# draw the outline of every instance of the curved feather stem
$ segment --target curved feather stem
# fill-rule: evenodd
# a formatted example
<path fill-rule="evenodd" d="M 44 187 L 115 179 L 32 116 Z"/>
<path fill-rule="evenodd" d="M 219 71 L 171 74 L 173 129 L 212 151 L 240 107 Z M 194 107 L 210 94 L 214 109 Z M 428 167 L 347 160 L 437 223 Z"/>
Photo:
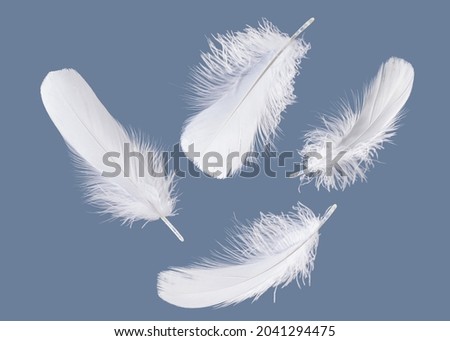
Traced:
<path fill-rule="evenodd" d="M 334 204 L 328 208 L 325 213 L 321 220 L 320 226 L 318 226 L 317 230 L 308 237 L 299 245 L 289 254 L 288 253 L 287 257 L 273 265 L 269 268 L 273 268 L 278 265 L 285 260 L 285 259 L 290 257 L 307 243 L 325 224 L 325 223 L 332 215 L 336 209 L 338 204 Z M 247 281 L 256 277 L 258 276 L 253 276 L 255 277 L 251 277 L 246 280 Z"/>
<path fill-rule="evenodd" d="M 315 21 L 315 18 L 313 17 L 311 18 L 301 26 L 291 38 L 291 41 L 295 39 L 304 31 Z"/>
<path fill-rule="evenodd" d="M 176 236 L 182 243 L 184 240 L 183 236 L 180 233 L 170 221 L 165 217 L 161 217 L 161 219 L 166 225 Z"/>
<path fill-rule="evenodd" d="M 297 249 L 301 247 L 315 235 L 313 234 L 319 232 L 321 228 L 322 228 L 332 215 L 336 209 L 337 208 L 337 204 L 334 204 L 328 208 L 321 219 L 321 222 L 316 231 L 309 236 Z"/>
<path fill-rule="evenodd" d="M 294 35 L 292 35 L 288 42 L 284 45 L 270 61 L 269 63 L 264 69 L 243 98 L 233 111 L 229 117 L 228 120 L 230 119 L 239 108 L 253 90 L 257 84 L 265 74 L 268 71 L 278 58 L 295 39 L 314 22 L 315 18 L 310 18 L 309 20 L 298 29 Z"/>
<path fill-rule="evenodd" d="M 331 216 L 334 212 L 336 210 L 337 206 L 335 203 L 334 205 L 330 206 L 325 213 L 322 219 L 322 225 L 321 225 L 322 227 L 325 223 Z"/>
<path fill-rule="evenodd" d="M 264 69 L 243 98 L 233 111 L 230 116 L 228 120 L 230 119 L 239 108 L 253 90 L 257 84 L 265 74 L 268 71 L 278 58 L 295 39 L 314 22 L 315 18 L 310 18 L 309 20 L 298 29 L 294 35 L 292 35 L 288 42 L 284 45 L 270 61 L 269 63 Z"/>

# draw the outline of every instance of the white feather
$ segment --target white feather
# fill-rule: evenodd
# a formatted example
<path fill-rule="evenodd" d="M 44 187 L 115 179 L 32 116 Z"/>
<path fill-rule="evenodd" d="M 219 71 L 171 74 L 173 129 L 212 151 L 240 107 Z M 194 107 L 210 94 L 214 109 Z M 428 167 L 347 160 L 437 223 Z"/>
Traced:
<path fill-rule="evenodd" d="M 285 286 L 299 277 L 305 282 L 310 276 L 319 240 L 319 230 L 335 210 L 336 205 L 331 206 L 323 217 L 316 217 L 309 208 L 298 203 L 295 209 L 295 213 L 278 215 L 270 214 L 261 214 L 260 218 L 253 222 L 250 227 L 242 227 L 238 229 L 238 234 L 231 236 L 230 247 L 224 248 L 224 252 L 216 255 L 213 259 L 205 259 L 194 265 L 182 268 L 172 268 L 159 274 L 158 279 L 158 295 L 164 300 L 174 305 L 187 308 L 198 308 L 212 306 L 224 306 L 237 303 L 252 297 L 256 300 L 267 290 L 272 287 Z"/>
<path fill-rule="evenodd" d="M 275 133 L 281 118 L 281 112 L 290 104 L 294 102 L 294 79 L 299 70 L 300 61 L 311 47 L 297 38 L 315 19 L 310 19 L 291 37 L 279 31 L 276 27 L 265 19 L 258 29 L 248 27 L 242 32 L 219 35 L 214 39 L 220 46 L 216 47 L 213 41 L 208 41 L 211 52 L 201 54 L 203 64 L 194 69 L 192 90 L 193 94 L 192 99 L 194 107 L 201 111 L 186 121 L 181 137 L 181 146 L 186 155 L 204 172 L 221 179 L 234 174 L 241 168 L 246 155 L 254 150 L 256 142 L 268 143 Z M 209 157 L 211 163 L 222 157 L 222 163 L 214 167 L 205 167 Z M 189 146 L 193 146 L 193 151 L 200 154 L 195 156 L 189 152 Z"/>
<path fill-rule="evenodd" d="M 108 112 L 85 81 L 75 70 L 67 69 L 48 73 L 41 86 L 41 94 L 44 105 L 50 117 L 74 155 L 76 164 L 82 172 L 87 199 L 92 204 L 99 208 L 101 213 L 107 213 L 113 218 L 118 218 L 129 225 L 138 220 L 153 221 L 161 218 L 177 236 L 180 240 L 184 239 L 166 218 L 174 214 L 176 199 L 173 194 L 173 174 L 166 176 L 152 176 L 146 169 L 143 174 L 139 174 L 139 159 L 130 157 L 130 171 L 127 177 L 124 171 L 124 152 L 125 144 L 129 144 L 130 151 L 139 152 L 145 159 L 145 165 L 151 159 L 154 172 L 163 174 L 165 164 L 161 153 L 136 134 L 127 132 Z M 111 172 L 111 167 L 105 165 L 102 158 L 106 152 L 119 152 L 121 157 L 114 160 L 121 168 L 120 175 L 113 177 L 104 177 L 102 172 Z"/>
<path fill-rule="evenodd" d="M 362 100 L 356 104 L 356 108 L 352 109 L 350 104 L 344 102 L 341 108 L 341 115 L 327 119 L 323 119 L 325 127 L 314 130 L 306 134 L 304 147 L 299 153 L 304 159 L 308 159 L 307 170 L 300 173 L 301 183 L 307 183 L 315 179 L 315 184 L 318 189 L 321 185 L 328 190 L 339 188 L 343 189 L 354 182 L 359 178 L 364 181 L 366 170 L 372 166 L 374 161 L 377 157 L 377 151 L 383 148 L 383 143 L 390 142 L 391 138 L 395 135 L 399 120 L 402 115 L 402 109 L 408 99 L 412 89 L 414 77 L 414 70 L 411 64 L 402 59 L 393 57 L 381 66 L 377 75 L 365 90 Z M 327 152 L 327 143 L 331 143 L 331 148 L 328 152 L 333 159 L 341 153 L 342 158 L 337 161 L 343 172 L 339 172 L 338 168 L 327 166 L 326 156 Z M 318 153 L 322 158 L 314 156 L 308 158 L 313 153 Z"/>

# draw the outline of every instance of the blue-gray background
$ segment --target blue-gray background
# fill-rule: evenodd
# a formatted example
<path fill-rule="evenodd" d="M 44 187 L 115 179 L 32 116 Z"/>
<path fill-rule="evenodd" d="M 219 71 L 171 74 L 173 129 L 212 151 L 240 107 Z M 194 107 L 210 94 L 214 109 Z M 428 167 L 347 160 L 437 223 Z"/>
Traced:
<path fill-rule="evenodd" d="M 448 114 L 448 10 L 442 2 L 382 1 L 365 2 L 357 1 L 222 1 L 80 1 L 76 2 L 48 1 L 2 1 L 0 7 L 0 104 L 1 122 L 0 319 L 79 320 L 219 320 L 404 319 L 450 319 L 450 303 L 448 188 L 448 133 L 450 120 Z M 403 57 L 415 65 L 416 77 L 413 92 L 407 105 L 408 111 L 393 145 L 380 152 L 380 162 L 368 175 L 368 183 L 358 183 L 344 191 L 318 191 L 310 184 L 297 192 L 298 180 L 260 176 L 251 180 L 239 178 L 224 181 L 189 178 L 178 182 L 180 214 L 172 219 L 187 240 L 180 244 L 160 221 L 130 229 L 92 213 L 94 209 L 84 203 L 66 146 L 44 110 L 39 93 L 39 85 L 48 71 L 68 67 L 75 68 L 84 76 L 113 115 L 122 123 L 142 130 L 167 147 L 178 142 L 180 130 L 188 112 L 183 98 L 190 68 L 198 63 L 200 50 L 207 50 L 205 35 L 230 30 L 241 30 L 246 24 L 255 26 L 262 17 L 267 17 L 284 32 L 292 33 L 312 15 L 318 20 L 307 31 L 305 39 L 313 45 L 296 84 L 297 104 L 289 107 L 281 124 L 282 134 L 275 144 L 280 151 L 300 149 L 304 130 L 319 123 L 317 113 L 330 111 L 339 98 L 351 94 L 374 76 L 381 63 L 391 56 Z M 320 214 L 332 203 L 338 203 L 338 209 L 323 231 L 310 287 L 299 290 L 294 283 L 278 292 L 276 305 L 272 301 L 272 290 L 253 303 L 249 301 L 223 309 L 186 310 L 169 305 L 158 298 L 155 285 L 158 272 L 172 265 L 184 265 L 199 257 L 207 255 L 225 236 L 225 228 L 232 226 L 233 212 L 239 220 L 254 219 L 262 211 L 287 212 L 299 199 Z"/>

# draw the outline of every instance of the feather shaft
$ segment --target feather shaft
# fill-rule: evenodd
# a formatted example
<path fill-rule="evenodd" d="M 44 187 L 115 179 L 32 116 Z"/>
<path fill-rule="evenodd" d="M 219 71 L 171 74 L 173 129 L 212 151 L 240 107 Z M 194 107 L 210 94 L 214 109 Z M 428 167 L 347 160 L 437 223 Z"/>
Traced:
<path fill-rule="evenodd" d="M 277 53 L 269 62 L 268 64 L 261 73 L 246 93 L 242 99 L 231 113 L 228 119 L 224 124 L 224 125 L 229 121 L 249 95 L 253 90 L 257 84 L 270 68 L 283 52 L 294 40 L 314 22 L 315 18 L 310 18 L 307 22 L 303 24 L 289 40 Z"/>
<path fill-rule="evenodd" d="M 166 217 L 162 216 L 161 215 L 161 219 L 166 225 L 175 235 L 179 240 L 183 242 L 184 240 L 183 236 L 180 233 L 175 227 Z"/>

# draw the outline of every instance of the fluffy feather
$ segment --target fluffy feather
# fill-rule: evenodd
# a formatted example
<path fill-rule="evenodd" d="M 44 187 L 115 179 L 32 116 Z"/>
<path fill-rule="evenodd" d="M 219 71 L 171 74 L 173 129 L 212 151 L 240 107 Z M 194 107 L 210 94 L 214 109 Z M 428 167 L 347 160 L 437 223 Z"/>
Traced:
<path fill-rule="evenodd" d="M 181 146 L 186 155 L 204 172 L 221 179 L 234 174 L 240 169 L 247 154 L 253 151 L 257 141 L 261 143 L 268 143 L 275 133 L 281 118 L 281 112 L 290 104 L 294 102 L 294 79 L 299 70 L 300 61 L 311 47 L 302 40 L 297 38 L 315 19 L 310 19 L 291 37 L 279 31 L 276 27 L 266 20 L 257 28 L 247 27 L 244 32 L 220 34 L 215 37 L 218 47 L 210 39 L 209 44 L 211 52 L 201 54 L 203 64 L 194 69 L 193 82 L 191 89 L 193 106 L 200 112 L 186 120 L 181 137 Z M 221 157 L 223 161 L 216 167 L 205 167 L 209 157 L 213 163 Z M 200 154 L 195 156 L 192 151 Z M 191 144 L 193 149 L 189 150 Z"/>
<path fill-rule="evenodd" d="M 135 133 L 128 133 L 108 112 L 85 81 L 75 70 L 67 69 L 48 73 L 41 86 L 41 94 L 44 105 L 50 117 L 74 155 L 76 164 L 82 173 L 88 201 L 99 208 L 100 212 L 109 214 L 113 218 L 118 218 L 129 225 L 138 220 L 153 221 L 161 218 L 180 240 L 184 239 L 166 217 L 174 214 L 176 199 L 173 195 L 173 174 L 158 176 L 154 174 L 163 174 L 165 164 L 162 155 L 158 150 L 147 143 Z M 139 161 L 136 157 L 129 158 L 129 175 L 125 174 L 124 152 L 125 144 L 129 144 L 129 151 L 138 152 L 145 158 L 145 166 L 151 157 L 153 175 L 145 171 L 139 175 Z M 104 177 L 104 172 L 111 173 L 111 167 L 104 164 L 103 157 L 106 152 L 119 152 L 121 156 L 114 160 L 121 168 L 120 174 L 113 177 Z"/>
<path fill-rule="evenodd" d="M 300 277 L 304 282 L 308 280 L 313 269 L 313 264 L 319 240 L 319 230 L 334 212 L 336 205 L 331 206 L 323 217 L 316 217 L 309 208 L 298 203 L 295 208 L 295 213 L 278 215 L 270 214 L 261 214 L 260 218 L 253 222 L 249 228 L 245 227 L 238 228 L 237 234 L 232 234 L 229 247 L 224 248 L 224 252 L 210 259 L 205 259 L 192 266 L 181 268 L 172 268 L 159 274 L 158 279 L 158 295 L 164 300 L 177 306 L 188 308 L 198 308 L 212 306 L 225 306 L 238 303 L 252 297 L 256 300 L 269 288 L 288 285 L 291 281 Z"/>
<path fill-rule="evenodd" d="M 365 90 L 361 101 L 356 101 L 355 110 L 346 101 L 341 107 L 341 113 L 338 117 L 324 118 L 324 128 L 316 129 L 306 134 L 304 147 L 299 153 L 307 162 L 307 169 L 300 173 L 301 184 L 307 183 L 315 179 L 315 184 L 318 189 L 322 186 L 329 190 L 339 188 L 343 189 L 354 182 L 359 178 L 364 181 L 366 170 L 372 166 L 374 161 L 377 157 L 377 151 L 383 148 L 384 142 L 390 142 L 398 127 L 398 123 L 402 115 L 402 109 L 408 99 L 412 89 L 414 77 L 414 70 L 411 64 L 402 59 L 393 57 L 381 66 L 376 76 Z M 332 159 L 340 155 L 343 156 L 337 161 L 342 171 L 335 167 L 327 166 L 327 142 L 331 147 L 328 152 Z"/>

